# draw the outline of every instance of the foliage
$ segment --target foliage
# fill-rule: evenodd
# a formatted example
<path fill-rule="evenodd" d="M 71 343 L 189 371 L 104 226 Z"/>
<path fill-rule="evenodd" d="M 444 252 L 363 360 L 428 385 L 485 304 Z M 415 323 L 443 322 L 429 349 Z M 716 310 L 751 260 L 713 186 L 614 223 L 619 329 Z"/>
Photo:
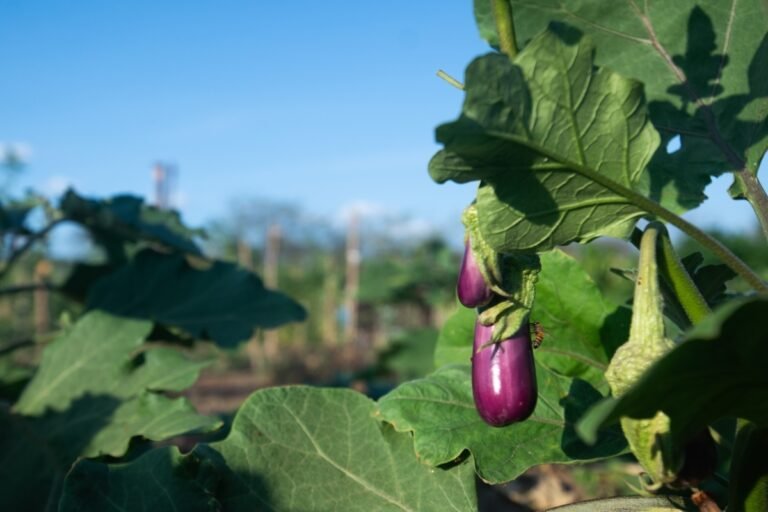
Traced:
<path fill-rule="evenodd" d="M 265 289 L 256 276 L 225 262 L 206 261 L 192 238 L 200 233 L 182 225 L 178 214 L 146 206 L 140 198 L 120 196 L 107 200 L 85 199 L 70 190 L 64 196 L 59 209 L 44 202 L 6 208 L 4 233 L 27 237 L 27 241 L 9 254 L 2 275 L 7 275 L 36 241 L 64 220 L 77 222 L 87 229 L 107 256 L 107 263 L 80 263 L 61 284 L 52 284 L 49 288 L 87 301 L 87 312 L 45 345 L 37 368 L 16 365 L 13 345 L 5 346 L 1 365 L 3 393 L 14 404 L 3 404 L 0 420 L 1 481 L 0 508 L 11 510 L 40 510 L 57 506 L 64 477 L 79 458 L 111 457 L 119 460 L 146 449 L 150 442 L 167 440 L 183 434 L 211 432 L 221 426 L 219 419 L 199 415 L 185 398 L 173 397 L 193 384 L 208 361 L 192 360 L 176 347 L 148 341 L 158 333 L 180 330 L 190 337 L 231 345 L 249 339 L 254 329 L 304 319 L 304 309 L 282 293 Z M 37 232 L 26 224 L 28 211 L 42 204 L 50 223 Z"/>
<path fill-rule="evenodd" d="M 414 459 L 410 440 L 373 417 L 375 404 L 363 396 L 350 390 L 290 387 L 266 389 L 255 393 L 241 406 L 228 437 L 221 442 L 200 446 L 191 454 L 181 457 L 174 448 L 160 448 L 122 466 L 112 466 L 86 461 L 76 464 L 66 483 L 62 510 L 101 511 L 107 502 L 128 511 L 146 504 L 190 503 L 202 510 L 252 511 L 255 506 L 271 510 L 338 511 L 376 510 L 439 511 L 448 509 L 470 511 L 475 509 L 475 494 L 470 465 L 449 470 L 431 469 Z M 122 490 L 143 485 L 146 472 L 155 472 L 157 478 L 140 498 Z"/>
<path fill-rule="evenodd" d="M 612 310 L 611 305 L 574 300 L 585 292 L 597 290 L 575 261 L 559 251 L 545 254 L 542 264 L 542 275 L 549 277 L 538 282 L 536 308 L 532 314 L 553 329 L 536 355 L 539 396 L 538 406 L 530 420 L 501 429 L 490 427 L 482 422 L 474 407 L 467 363 L 471 355 L 474 312 L 461 307 L 447 323 L 438 341 L 435 358 L 442 368 L 428 377 L 402 385 L 380 401 L 381 415 L 399 430 L 412 431 L 419 458 L 435 466 L 457 459 L 465 449 L 473 454 L 479 477 L 489 482 L 504 482 L 514 478 L 533 465 L 548 462 L 587 461 L 620 453 L 626 448 L 621 432 L 607 429 L 597 446 L 587 447 L 576 436 L 573 423 L 608 390 L 602 373 L 608 361 L 598 328 Z M 557 290 L 552 284 L 572 280 L 573 288 Z M 611 334 L 616 340 L 626 336 L 626 330 L 617 329 Z M 562 307 L 567 302 L 574 307 Z"/>
<path fill-rule="evenodd" d="M 248 338 L 254 329 L 304 319 L 304 309 L 286 296 L 265 289 L 257 277 L 228 263 L 206 260 L 196 242 L 200 232 L 185 227 L 176 213 L 158 210 L 129 195 L 98 201 L 67 192 L 59 207 L 43 204 L 51 224 L 39 232 L 25 226 L 26 210 L 3 207 L 0 230 L 28 241 L 9 254 L 3 276 L 29 248 L 62 220 L 77 222 L 88 230 L 107 258 L 78 266 L 65 282 L 51 287 L 84 301 L 88 310 L 46 346 L 33 376 L 15 371 L 11 360 L 0 360 L 0 383 L 23 388 L 17 400 L 0 408 L 0 503 L 10 510 L 140 510 L 179 507 L 190 510 L 476 510 L 475 475 L 488 482 L 506 482 L 535 464 L 593 461 L 627 453 L 628 425 L 648 426 L 647 418 L 665 417 L 663 436 L 644 437 L 643 451 L 629 443 L 660 497 L 629 497 L 572 505 L 560 510 L 690 510 L 696 488 L 711 489 L 713 461 L 696 441 L 722 421 L 739 423 L 735 433 L 717 435 L 730 485 L 714 499 L 734 510 L 764 511 L 767 498 L 765 376 L 767 283 L 724 245 L 678 216 L 703 202 L 710 178 L 729 171 L 734 176 L 733 196 L 749 201 L 768 236 L 768 197 L 755 177 L 758 162 L 768 147 L 765 5 L 758 1 L 684 3 L 498 0 L 475 0 L 475 15 L 481 34 L 497 51 L 475 59 L 467 68 L 464 103 L 459 118 L 436 129 L 442 148 L 428 165 L 435 181 L 479 182 L 472 235 L 488 247 L 487 261 L 541 261 L 540 276 L 524 280 L 524 266 L 504 266 L 498 283 L 517 283 L 504 312 L 460 308 L 444 323 L 433 352 L 436 371 L 402 384 L 376 402 L 350 390 L 287 387 L 258 390 L 242 405 L 225 439 L 201 444 L 185 455 L 172 445 L 150 449 L 149 442 L 217 428 L 219 421 L 198 415 L 183 398 L 170 397 L 192 384 L 204 362 L 187 359 L 176 342 L 159 347 L 150 334 L 180 332 L 192 344 L 208 339 L 230 347 Z M 485 424 L 474 409 L 470 373 L 475 318 L 498 324 L 509 314 L 528 315 L 532 293 L 515 294 L 536 284 L 530 318 L 545 332 L 535 355 L 539 402 L 530 419 L 498 429 Z M 400 300 L 424 306 L 449 301 L 458 260 L 444 245 L 426 243 L 403 260 L 372 265 L 361 296 L 370 302 Z M 642 236 L 641 251 L 653 261 L 646 272 L 617 271 L 633 280 L 638 293 L 631 307 L 607 297 L 578 263 L 557 247 L 608 237 L 634 239 L 640 219 L 654 220 L 645 233 L 659 232 L 659 239 Z M 385 364 L 409 377 L 429 371 L 425 348 L 413 349 L 419 335 L 394 344 Z M 697 253 L 678 259 L 659 220 L 678 227 L 723 263 L 707 266 Z M 604 373 L 625 358 L 633 359 L 619 386 L 610 389 Z M 725 285 L 735 275 L 759 294 L 734 298 Z M 663 354 L 647 351 L 650 335 L 670 341 Z M 667 153 L 667 142 L 679 135 L 682 149 Z"/>

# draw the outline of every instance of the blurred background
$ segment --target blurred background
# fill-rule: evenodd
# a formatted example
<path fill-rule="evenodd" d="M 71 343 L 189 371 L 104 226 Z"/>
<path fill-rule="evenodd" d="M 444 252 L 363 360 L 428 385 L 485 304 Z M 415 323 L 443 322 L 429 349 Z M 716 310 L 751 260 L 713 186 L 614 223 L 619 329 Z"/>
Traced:
<path fill-rule="evenodd" d="M 432 352 L 442 321 L 455 306 L 454 289 L 463 236 L 459 213 L 474 197 L 474 186 L 435 185 L 427 174 L 427 163 L 435 150 L 433 127 L 458 115 L 463 94 L 435 75 L 439 68 L 460 79 L 471 58 L 488 50 L 476 32 L 470 1 L 309 2 L 203 1 L 172 2 L 126 1 L 3 0 L 0 6 L 0 53 L 7 75 L 0 85 L 0 201 L 35 193 L 56 201 L 70 186 L 83 196 L 106 197 L 121 193 L 134 194 L 162 209 L 177 209 L 187 225 L 204 228 L 207 254 L 235 262 L 261 275 L 267 285 L 295 297 L 309 312 L 308 321 L 258 333 L 239 349 L 197 348 L 216 352 L 218 361 L 188 394 L 203 412 L 229 414 L 257 387 L 289 383 L 352 386 L 376 398 L 403 380 L 416 378 L 432 371 Z M 729 178 L 723 176 L 708 188 L 709 201 L 685 217 L 715 232 L 764 275 L 768 260 L 749 206 L 728 199 Z M 41 293 L 0 295 L 0 335 L 5 339 L 46 338 L 75 306 L 57 295 Z M 44 244 L 13 271 L 4 286 L 43 280 L 75 259 L 88 259 L 94 249 L 86 233 L 65 222 L 52 231 Z M 566 250 L 579 255 L 602 290 L 619 302 L 629 300 L 631 284 L 608 270 L 634 266 L 634 250 L 628 243 L 609 241 Z M 616 494 L 623 480 L 548 468 L 538 470 L 537 483 L 550 478 L 572 495 Z M 678 235 L 683 255 L 696 247 Z M 503 489 L 505 497 L 527 486 Z"/>

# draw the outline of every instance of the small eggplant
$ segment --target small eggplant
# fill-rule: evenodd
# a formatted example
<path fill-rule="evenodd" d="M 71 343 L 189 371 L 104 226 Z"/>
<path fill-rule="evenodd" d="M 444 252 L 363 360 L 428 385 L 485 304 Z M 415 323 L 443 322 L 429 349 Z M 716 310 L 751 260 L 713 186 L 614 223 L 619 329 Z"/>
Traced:
<path fill-rule="evenodd" d="M 493 327 L 483 325 L 477 320 L 475 328 L 472 362 L 472 382 L 474 399 L 477 411 L 484 421 L 492 426 L 500 427 L 524 420 L 530 416 L 535 408 L 537 400 L 537 384 L 529 324 L 526 320 L 519 330 L 513 336 L 498 343 L 489 344 Z"/>
<path fill-rule="evenodd" d="M 486 282 L 475 258 L 469 240 L 465 244 L 465 250 L 460 269 L 457 285 L 457 295 L 462 305 L 469 308 L 474 308 L 488 304 L 493 296 L 493 292 Z"/>

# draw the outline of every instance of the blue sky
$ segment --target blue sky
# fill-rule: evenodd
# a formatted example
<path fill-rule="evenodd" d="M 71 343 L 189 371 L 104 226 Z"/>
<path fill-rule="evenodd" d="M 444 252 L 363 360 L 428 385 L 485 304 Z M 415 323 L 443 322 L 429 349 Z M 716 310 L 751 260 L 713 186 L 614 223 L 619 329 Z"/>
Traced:
<path fill-rule="evenodd" d="M 260 197 L 293 202 L 312 214 L 335 218 L 355 205 L 369 212 L 410 215 L 413 229 L 433 226 L 457 236 L 460 210 L 473 197 L 473 186 L 434 185 L 425 168 L 434 151 L 433 128 L 457 115 L 463 95 L 434 75 L 440 67 L 459 78 L 471 58 L 487 50 L 475 31 L 470 0 L 432 1 L 343 2 L 192 1 L 3 0 L 0 10 L 0 53 L 5 71 L 1 89 L 0 142 L 22 142 L 30 148 L 29 165 L 15 188 L 30 186 L 52 193 L 71 183 L 82 193 L 103 196 L 125 191 L 151 197 L 151 165 L 158 160 L 172 162 L 180 169 L 177 204 L 191 225 L 225 214 L 234 199 Z M 694 221 L 742 229 L 753 227 L 749 207 L 725 199 L 726 178 L 707 192 L 723 198 L 688 216 Z"/>

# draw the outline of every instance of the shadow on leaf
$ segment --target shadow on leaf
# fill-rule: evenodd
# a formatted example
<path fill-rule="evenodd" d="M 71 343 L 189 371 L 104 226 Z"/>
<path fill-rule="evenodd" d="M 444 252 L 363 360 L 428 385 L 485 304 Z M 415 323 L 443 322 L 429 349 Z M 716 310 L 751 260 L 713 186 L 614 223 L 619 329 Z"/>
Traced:
<path fill-rule="evenodd" d="M 110 418 L 122 401 L 105 395 L 85 395 L 74 401 L 68 409 L 58 412 L 49 410 L 43 416 L 31 417 L 19 415 L 6 410 L 0 411 L 0 479 L 4 490 L 0 495 L 0 510 L 44 510 L 49 504 L 57 504 L 63 478 L 77 458 L 86 453 L 93 438 L 110 422 Z"/>
<path fill-rule="evenodd" d="M 615 425 L 601 429 L 598 434 L 597 441 L 593 446 L 585 445 L 576 433 L 575 425 L 588 409 L 597 402 L 604 398 L 599 391 L 586 381 L 579 379 L 573 379 L 567 396 L 560 401 L 560 405 L 564 407 L 565 425 L 561 440 L 561 445 L 563 452 L 573 459 L 582 460 L 618 455 L 626 450 L 627 446 L 626 440 L 619 426 Z"/>

